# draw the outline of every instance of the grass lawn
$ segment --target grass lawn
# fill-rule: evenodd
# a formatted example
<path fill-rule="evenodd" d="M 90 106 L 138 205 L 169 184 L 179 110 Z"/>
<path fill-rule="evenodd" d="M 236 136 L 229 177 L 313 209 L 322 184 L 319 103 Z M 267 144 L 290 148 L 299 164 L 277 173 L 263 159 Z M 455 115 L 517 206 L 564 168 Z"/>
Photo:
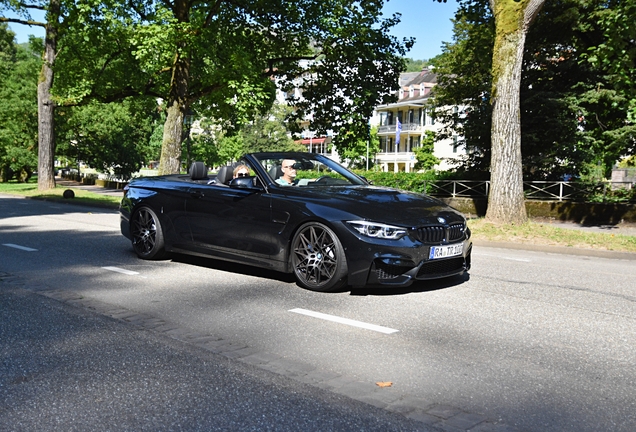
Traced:
<path fill-rule="evenodd" d="M 118 208 L 121 197 L 110 196 L 79 189 L 59 185 L 54 189 L 44 192 L 38 191 L 37 182 L 21 183 L 12 182 L 4 183 L 0 183 L 0 193 L 10 194 L 48 200 L 69 202 L 78 204 L 95 205 Z M 72 189 L 75 195 L 73 199 L 64 199 L 63 192 L 68 189 Z"/>
<path fill-rule="evenodd" d="M 469 226 L 473 234 L 473 239 L 497 242 L 510 242 L 530 244 L 559 246 L 581 248 L 629 252 L 636 252 L 636 236 L 610 233 L 600 233 L 554 227 L 550 223 L 530 222 L 520 225 L 497 225 L 486 222 L 483 218 L 469 220 Z"/>

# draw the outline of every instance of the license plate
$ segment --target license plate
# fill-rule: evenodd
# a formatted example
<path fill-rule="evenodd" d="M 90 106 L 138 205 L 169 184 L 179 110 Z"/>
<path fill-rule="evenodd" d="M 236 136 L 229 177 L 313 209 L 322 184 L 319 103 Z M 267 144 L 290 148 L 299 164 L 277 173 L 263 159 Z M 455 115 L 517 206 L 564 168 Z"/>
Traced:
<path fill-rule="evenodd" d="M 463 254 L 463 243 L 460 244 L 440 246 L 431 247 L 429 257 L 430 260 L 443 258 L 457 256 Z"/>

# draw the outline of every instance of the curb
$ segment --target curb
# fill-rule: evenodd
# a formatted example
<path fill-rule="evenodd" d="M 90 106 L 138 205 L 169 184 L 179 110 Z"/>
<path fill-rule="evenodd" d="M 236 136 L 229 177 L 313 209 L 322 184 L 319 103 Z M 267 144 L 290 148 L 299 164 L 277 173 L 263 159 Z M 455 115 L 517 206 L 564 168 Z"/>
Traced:
<path fill-rule="evenodd" d="M 498 242 L 473 239 L 473 245 L 483 247 L 542 252 L 556 254 L 579 256 L 583 256 L 612 259 L 631 260 L 636 261 L 636 253 L 604 250 L 578 248 L 570 247 L 558 246 L 503 242 Z"/>

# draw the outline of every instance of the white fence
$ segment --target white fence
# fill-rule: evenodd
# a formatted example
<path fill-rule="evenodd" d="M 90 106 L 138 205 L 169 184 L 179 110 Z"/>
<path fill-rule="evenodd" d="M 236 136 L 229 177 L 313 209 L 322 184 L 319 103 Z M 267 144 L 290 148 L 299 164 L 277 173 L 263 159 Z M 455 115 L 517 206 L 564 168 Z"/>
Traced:
<path fill-rule="evenodd" d="M 524 192 L 527 199 L 548 200 L 556 200 L 560 201 L 571 200 L 577 200 L 591 195 L 602 196 L 619 189 L 630 191 L 636 185 L 631 182 L 613 182 L 609 181 L 596 183 L 582 182 L 548 181 L 524 181 Z M 426 189 L 429 195 L 435 196 L 456 197 L 487 198 L 490 188 L 490 181 L 449 180 L 426 181 Z"/>

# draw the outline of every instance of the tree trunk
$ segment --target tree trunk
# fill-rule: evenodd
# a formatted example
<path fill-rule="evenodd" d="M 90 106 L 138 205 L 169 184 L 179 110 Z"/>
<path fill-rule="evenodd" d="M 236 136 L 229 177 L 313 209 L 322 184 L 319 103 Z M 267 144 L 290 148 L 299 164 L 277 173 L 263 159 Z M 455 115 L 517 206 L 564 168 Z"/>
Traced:
<path fill-rule="evenodd" d="M 521 146 L 520 105 L 519 100 L 521 76 L 525 39 L 528 28 L 543 4 L 545 0 L 491 0 L 491 5 L 495 18 L 496 34 L 493 55 L 493 97 L 491 167 L 491 182 L 486 219 L 495 223 L 518 224 L 527 222 L 523 184 Z"/>
<path fill-rule="evenodd" d="M 181 145 L 183 138 L 184 117 L 189 105 L 188 92 L 189 81 L 190 63 L 185 51 L 186 43 L 178 43 L 176 52 L 172 67 L 172 72 L 167 109 L 166 121 L 164 127 L 160 164 L 158 171 L 160 175 L 179 173 L 181 168 Z M 189 22 L 189 3 L 185 0 L 174 0 L 174 12 L 179 22 Z"/>
<path fill-rule="evenodd" d="M 55 148 L 55 135 L 54 126 L 55 103 L 51 97 L 51 92 L 54 76 L 52 68 L 55 60 L 57 41 L 57 28 L 60 11 L 60 0 L 50 0 L 47 18 L 45 43 L 42 68 L 38 83 L 37 95 L 38 99 L 38 190 L 43 191 L 55 188 L 54 168 Z"/>

